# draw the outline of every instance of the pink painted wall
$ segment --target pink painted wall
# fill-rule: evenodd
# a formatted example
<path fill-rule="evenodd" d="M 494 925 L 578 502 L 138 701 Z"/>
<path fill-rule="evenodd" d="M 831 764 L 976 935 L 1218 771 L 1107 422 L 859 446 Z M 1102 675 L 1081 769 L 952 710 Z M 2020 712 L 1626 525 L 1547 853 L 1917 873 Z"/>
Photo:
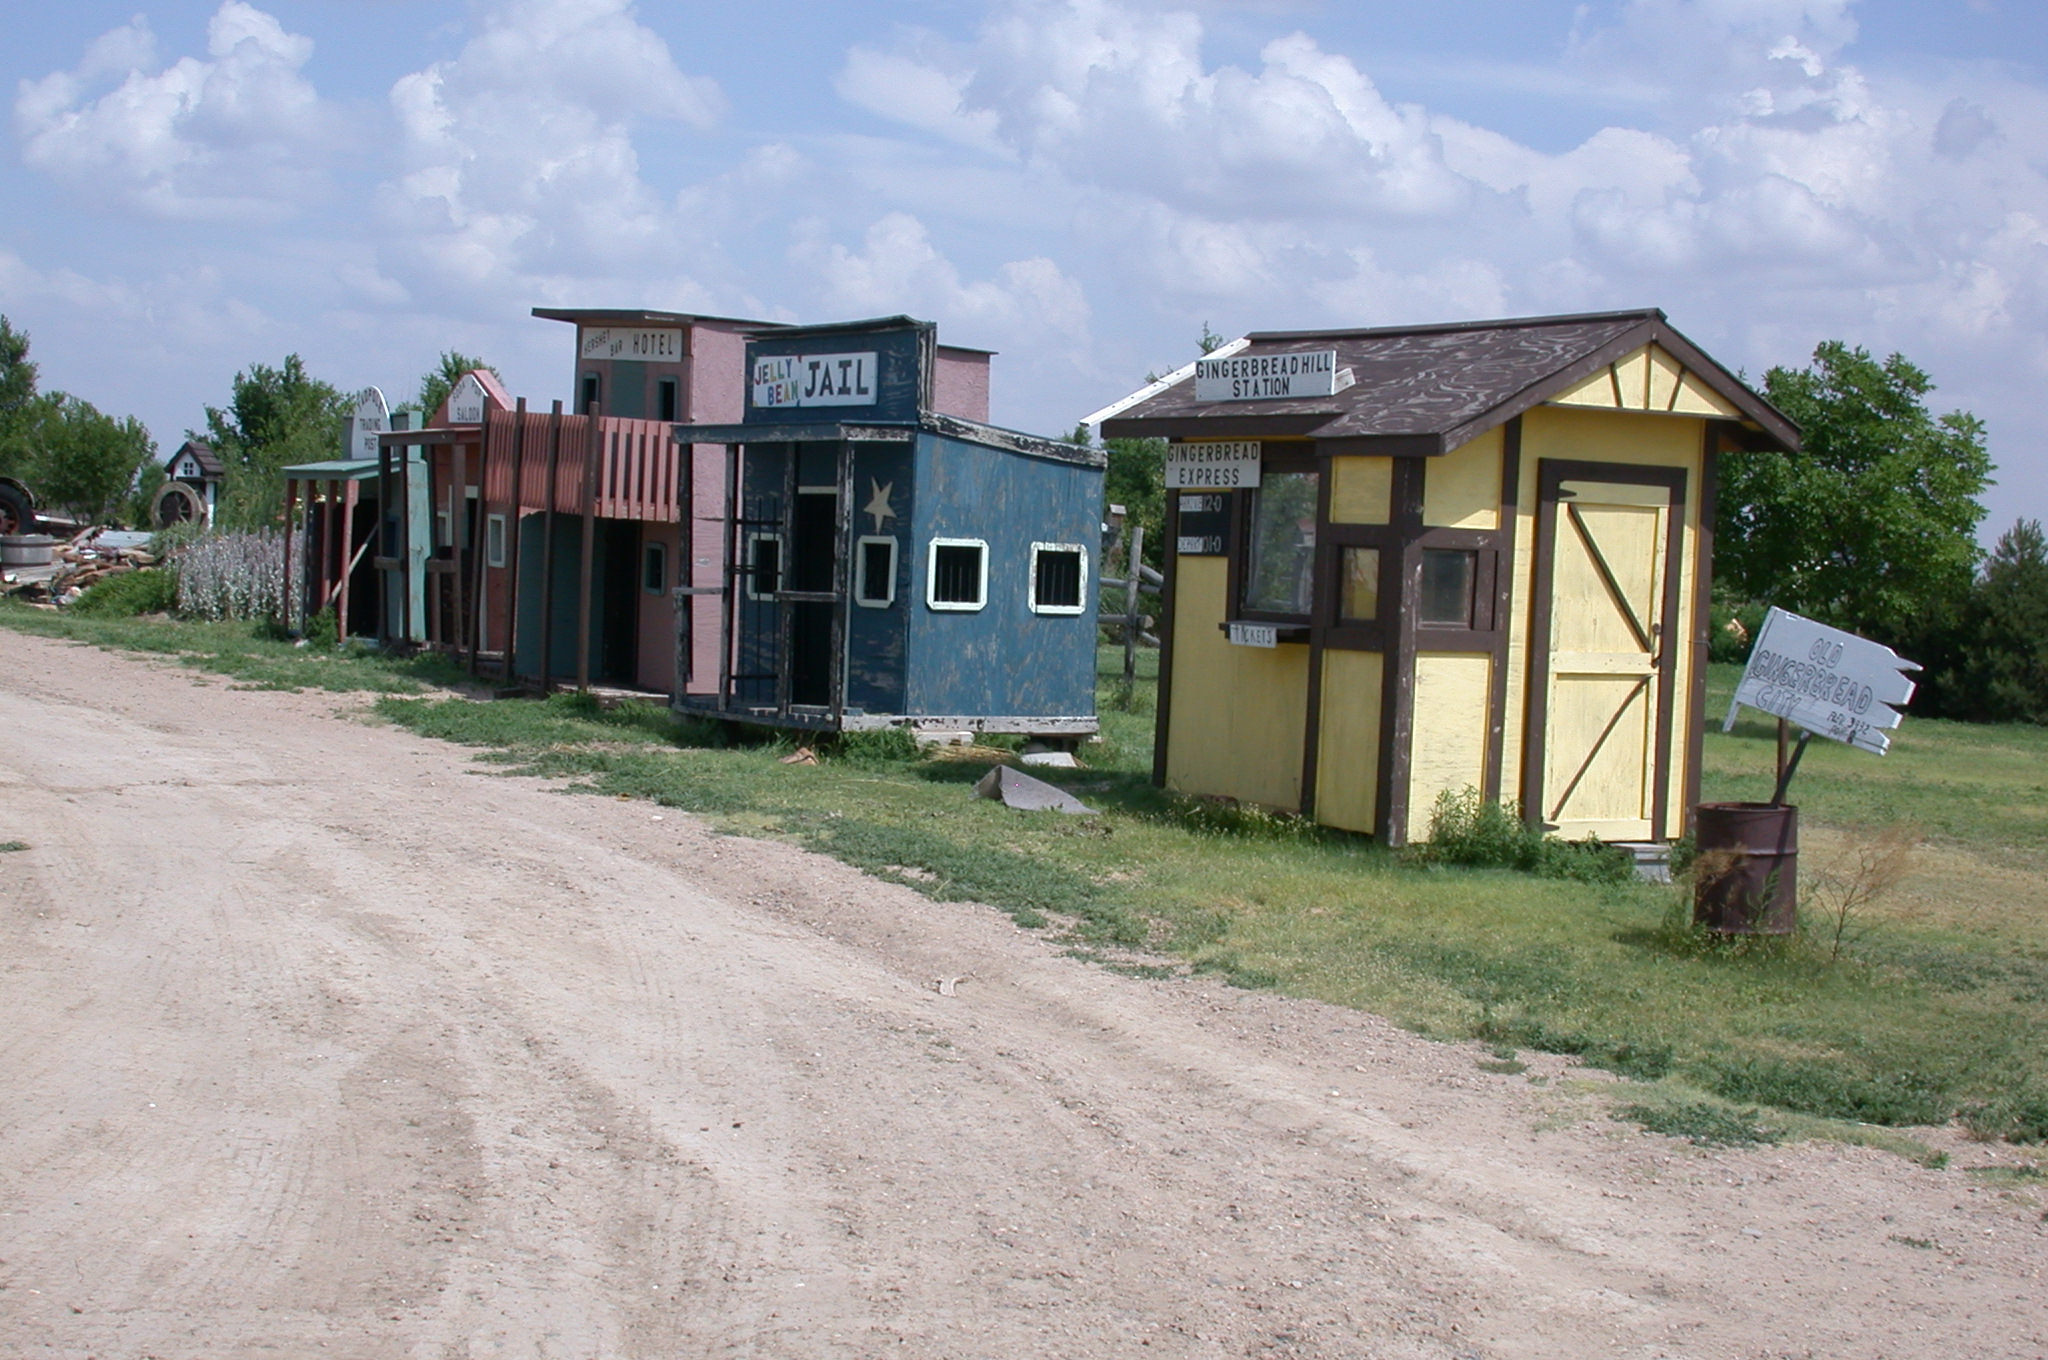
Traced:
<path fill-rule="evenodd" d="M 675 677 L 676 610 L 669 592 L 679 581 L 678 559 L 679 527 L 673 524 L 641 522 L 642 566 L 643 571 L 646 545 L 657 543 L 665 545 L 668 565 L 667 587 L 659 594 L 646 592 L 643 581 L 636 581 L 638 608 L 638 651 L 636 669 L 636 684 L 643 689 L 671 694 Z"/>
<path fill-rule="evenodd" d="M 743 419 L 745 398 L 745 338 L 749 325 L 700 321 L 690 329 L 691 371 L 686 419 L 694 423 L 738 423 Z M 726 453 L 722 445 L 697 445 L 693 446 L 692 477 L 694 512 L 686 583 L 701 586 L 723 585 L 721 559 Z M 697 597 L 692 648 L 693 679 L 687 688 L 692 693 L 716 693 L 719 672 L 717 597 Z M 672 629 L 681 627 L 680 617 L 672 615 Z M 679 571 L 678 585 L 686 582 Z"/>
<path fill-rule="evenodd" d="M 990 398 L 990 353 L 959 349 L 941 345 L 937 351 L 937 364 L 934 376 L 933 408 L 936 412 L 986 424 L 989 420 Z"/>

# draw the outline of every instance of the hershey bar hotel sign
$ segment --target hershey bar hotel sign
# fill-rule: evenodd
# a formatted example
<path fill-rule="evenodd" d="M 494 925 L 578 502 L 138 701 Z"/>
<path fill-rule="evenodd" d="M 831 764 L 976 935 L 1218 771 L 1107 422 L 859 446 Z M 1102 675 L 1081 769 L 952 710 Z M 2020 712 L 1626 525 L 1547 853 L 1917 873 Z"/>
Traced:
<path fill-rule="evenodd" d="M 1352 370 L 1337 368 L 1337 351 L 1333 350 L 1264 354 L 1238 354 L 1220 358 L 1198 359 L 1195 374 L 1197 402 L 1213 402 L 1331 396 L 1353 384 Z"/>
<path fill-rule="evenodd" d="M 684 357 L 682 329 L 678 328 L 641 329 L 604 327 L 600 328 L 583 328 L 580 332 L 579 356 L 586 360 L 612 360 L 678 362 Z"/>
<path fill-rule="evenodd" d="M 752 403 L 759 410 L 797 407 L 871 405 L 876 403 L 877 352 L 822 355 L 756 356 L 752 374 Z"/>

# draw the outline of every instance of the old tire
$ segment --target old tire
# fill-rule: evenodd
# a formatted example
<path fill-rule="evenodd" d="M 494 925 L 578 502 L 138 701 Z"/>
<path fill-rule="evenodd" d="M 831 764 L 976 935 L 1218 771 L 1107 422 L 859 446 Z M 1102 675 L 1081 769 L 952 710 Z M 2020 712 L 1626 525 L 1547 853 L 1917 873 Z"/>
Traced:
<path fill-rule="evenodd" d="M 36 518 L 32 504 L 27 496 L 15 487 L 0 481 L 0 535 L 26 535 L 36 532 Z"/>

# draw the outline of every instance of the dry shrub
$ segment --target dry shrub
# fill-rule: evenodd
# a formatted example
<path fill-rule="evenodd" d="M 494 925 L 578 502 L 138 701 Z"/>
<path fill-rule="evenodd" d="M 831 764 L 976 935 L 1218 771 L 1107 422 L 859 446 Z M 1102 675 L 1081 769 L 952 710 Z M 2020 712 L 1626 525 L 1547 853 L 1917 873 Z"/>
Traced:
<path fill-rule="evenodd" d="M 1808 932 L 1825 950 L 1830 963 L 1867 934 L 1874 924 L 1873 908 L 1896 889 L 1911 871 L 1920 840 L 1918 829 L 1906 823 L 1895 823 L 1875 832 L 1853 832 L 1841 847 L 1803 875 L 1805 883 L 1801 906 Z"/>

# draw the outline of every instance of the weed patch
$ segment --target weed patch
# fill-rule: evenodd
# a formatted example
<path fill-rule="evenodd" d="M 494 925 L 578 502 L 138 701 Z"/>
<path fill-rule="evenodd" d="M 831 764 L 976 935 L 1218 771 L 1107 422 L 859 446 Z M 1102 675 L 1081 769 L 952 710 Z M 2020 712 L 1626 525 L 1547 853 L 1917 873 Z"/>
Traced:
<path fill-rule="evenodd" d="M 1760 1111 L 1752 1108 L 1735 1108 L 1700 1102 L 1677 1102 L 1666 1104 L 1629 1104 L 1614 1109 L 1614 1119 L 1634 1123 L 1652 1132 L 1685 1139 L 1701 1147 L 1773 1144 L 1784 1139 L 1785 1130 L 1766 1124 Z"/>
<path fill-rule="evenodd" d="M 1403 858 L 1414 865 L 1509 869 L 1548 877 L 1592 883 L 1623 883 L 1635 877 L 1632 855 L 1592 838 L 1573 843 L 1529 827 L 1513 809 L 1483 797 L 1477 789 L 1469 786 L 1461 791 L 1440 791 L 1432 810 L 1429 842 L 1409 849 Z"/>

